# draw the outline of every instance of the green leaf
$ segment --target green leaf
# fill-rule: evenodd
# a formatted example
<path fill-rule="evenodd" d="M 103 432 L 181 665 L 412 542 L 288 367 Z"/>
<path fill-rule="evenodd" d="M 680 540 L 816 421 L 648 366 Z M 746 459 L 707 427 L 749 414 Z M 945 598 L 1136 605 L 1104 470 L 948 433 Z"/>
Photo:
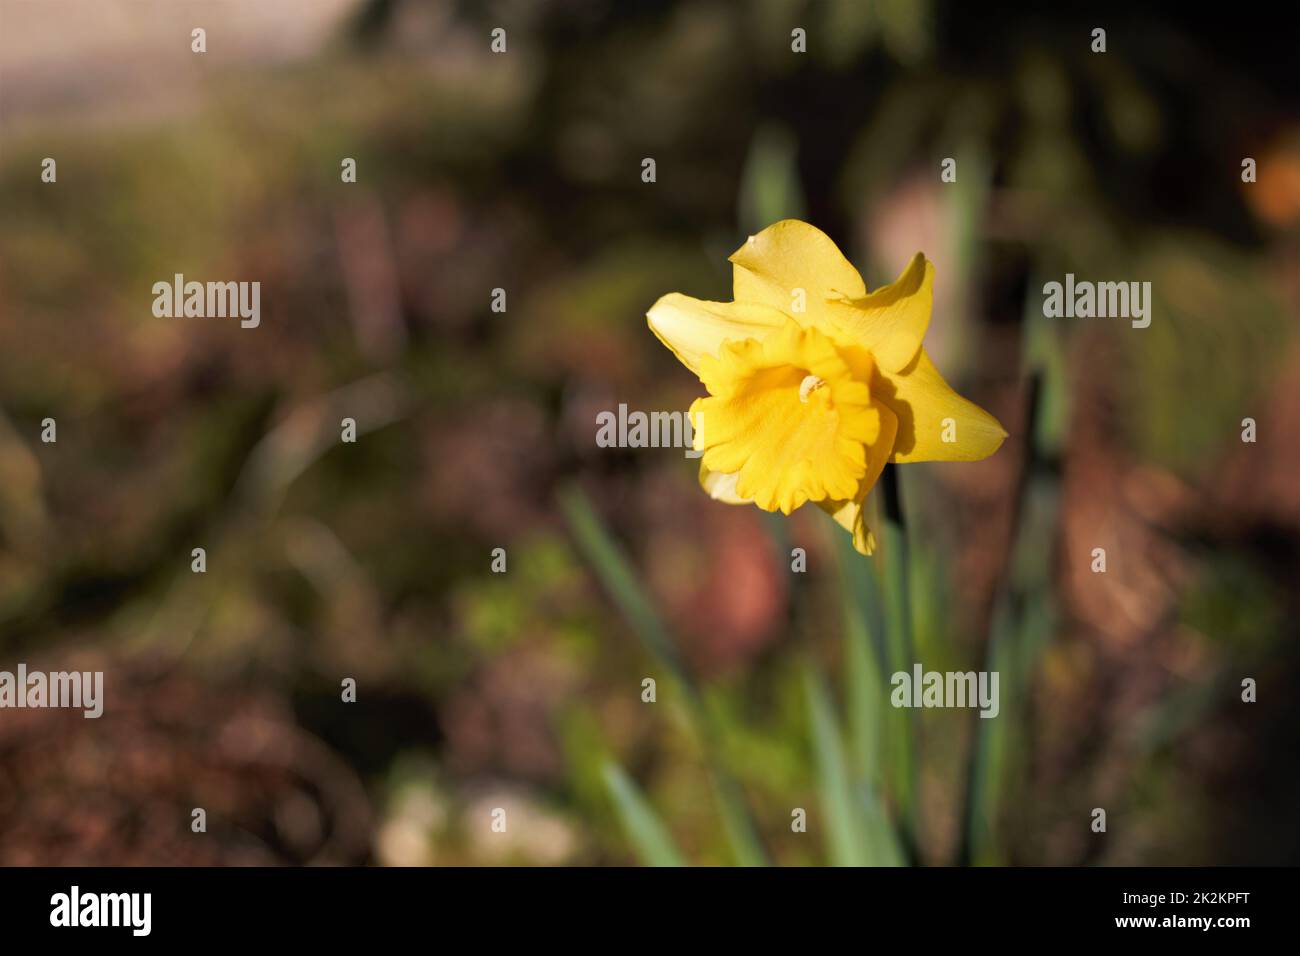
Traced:
<path fill-rule="evenodd" d="M 738 200 L 741 229 L 753 234 L 780 220 L 790 218 L 801 219 L 805 217 L 805 204 L 797 166 L 797 140 L 786 127 L 768 124 L 759 128 L 754 137 L 743 169 Z"/>
<path fill-rule="evenodd" d="M 871 639 L 871 631 L 881 632 L 883 615 L 877 580 L 870 563 L 855 551 L 849 538 L 836 526 L 833 530 L 838 548 L 845 629 L 846 693 L 853 784 L 869 865 L 899 866 L 904 862 L 898 838 L 880 796 L 884 772 L 882 750 L 883 721 L 888 691 L 880 670 L 880 652 Z"/>
<path fill-rule="evenodd" d="M 592 508 L 586 496 L 574 485 L 560 490 L 560 503 L 571 530 L 592 569 L 651 655 L 687 688 L 694 695 L 694 685 L 687 672 L 655 609 L 621 550 Z"/>
<path fill-rule="evenodd" d="M 722 761 L 720 740 L 693 678 L 680 658 L 667 630 L 621 549 L 607 530 L 582 490 L 572 485 L 560 490 L 560 505 L 578 544 L 594 572 L 620 609 L 651 656 L 675 678 L 682 691 L 682 702 L 689 721 L 702 745 L 722 817 L 723 826 L 738 863 L 745 866 L 766 866 L 767 857 L 741 789 Z"/>
<path fill-rule="evenodd" d="M 885 686 L 880 673 L 879 653 L 872 642 L 871 633 L 880 633 L 881 623 L 877 583 L 869 563 L 853 548 L 850 537 L 836 526 L 832 526 L 831 533 L 836 544 L 845 631 L 846 693 L 851 759 L 854 770 L 863 780 L 877 786 L 882 778 L 881 766 L 882 702 Z"/>
<path fill-rule="evenodd" d="M 661 867 L 678 867 L 686 865 L 683 857 L 671 835 L 635 782 L 616 763 L 608 762 L 602 767 L 602 776 L 624 828 L 641 862 L 646 865 Z"/>
<path fill-rule="evenodd" d="M 805 685 L 822 812 L 826 820 L 825 832 L 827 851 L 833 866 L 867 866 L 866 845 L 855 803 L 854 793 L 846 763 L 843 743 L 828 692 L 822 679 L 812 666 L 808 665 L 805 671 Z"/>

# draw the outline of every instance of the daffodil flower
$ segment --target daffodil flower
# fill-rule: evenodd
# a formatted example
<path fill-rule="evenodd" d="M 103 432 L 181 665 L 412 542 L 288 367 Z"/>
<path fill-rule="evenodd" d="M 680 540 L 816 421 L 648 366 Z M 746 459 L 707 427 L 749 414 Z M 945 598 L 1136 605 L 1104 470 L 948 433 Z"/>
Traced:
<path fill-rule="evenodd" d="M 808 223 L 786 219 L 749 238 L 732 256 L 734 302 L 708 302 L 674 292 L 659 299 L 647 314 L 651 330 L 701 381 L 709 394 L 691 405 L 695 450 L 701 452 L 700 483 L 714 499 L 788 513 L 811 501 L 852 535 L 855 548 L 866 555 L 874 551 L 875 539 L 864 518 L 864 502 L 887 462 L 904 463 L 932 460 L 974 461 L 993 454 L 1008 434 L 993 416 L 950 389 L 921 345 L 932 311 L 933 265 L 919 252 L 895 282 L 872 292 L 829 237 Z"/>

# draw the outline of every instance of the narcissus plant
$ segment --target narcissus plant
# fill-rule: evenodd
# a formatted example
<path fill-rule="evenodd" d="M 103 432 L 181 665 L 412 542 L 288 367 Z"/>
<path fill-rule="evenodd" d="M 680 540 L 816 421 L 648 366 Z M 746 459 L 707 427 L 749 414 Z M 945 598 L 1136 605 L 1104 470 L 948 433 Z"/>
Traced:
<path fill-rule="evenodd" d="M 933 265 L 919 252 L 894 283 L 871 292 L 831 239 L 811 224 L 786 219 L 749 238 L 732 256 L 734 302 L 709 302 L 673 292 L 659 299 L 646 315 L 653 333 L 701 380 L 708 394 L 691 405 L 695 450 L 701 452 L 700 483 L 714 499 L 788 514 L 810 501 L 827 512 L 849 533 L 858 552 L 871 554 L 876 541 L 865 519 L 864 502 L 887 462 L 906 463 L 932 460 L 975 461 L 995 453 L 1007 434 L 995 417 L 950 389 L 921 346 L 932 312 Z"/>

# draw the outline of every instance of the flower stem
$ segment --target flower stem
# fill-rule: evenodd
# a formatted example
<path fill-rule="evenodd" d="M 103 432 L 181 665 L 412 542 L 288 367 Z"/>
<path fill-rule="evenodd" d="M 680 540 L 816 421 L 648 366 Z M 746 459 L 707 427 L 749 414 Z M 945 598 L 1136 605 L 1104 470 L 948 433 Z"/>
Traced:
<path fill-rule="evenodd" d="M 883 563 L 888 673 L 910 672 L 915 661 L 910 592 L 907 531 L 897 467 L 889 464 L 882 473 L 881 486 L 884 517 Z M 910 859 L 916 861 L 919 828 L 918 809 L 918 788 L 919 738 L 915 714 L 913 708 L 891 708 L 888 712 L 891 774 L 889 784 L 900 826 L 904 846 Z"/>

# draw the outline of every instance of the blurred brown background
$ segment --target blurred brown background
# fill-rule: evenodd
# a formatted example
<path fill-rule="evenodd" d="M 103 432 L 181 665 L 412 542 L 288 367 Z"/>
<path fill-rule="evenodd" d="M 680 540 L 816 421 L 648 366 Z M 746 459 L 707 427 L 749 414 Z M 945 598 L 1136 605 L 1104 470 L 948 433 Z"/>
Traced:
<path fill-rule="evenodd" d="M 766 852 L 779 864 L 827 863 L 816 810 L 806 836 L 789 832 L 790 808 L 820 806 L 800 662 L 842 674 L 841 582 L 831 530 L 813 514 L 782 521 L 708 501 L 679 450 L 596 448 L 594 415 L 604 408 L 685 409 L 701 387 L 647 331 L 643 312 L 666 291 L 730 299 L 729 252 L 770 220 L 797 215 L 830 232 L 874 288 L 922 249 L 937 265 L 936 308 L 926 345 L 954 386 L 998 415 L 1013 436 L 988 462 L 906 469 L 918 652 L 931 669 L 1006 668 L 995 787 L 981 775 L 973 713 L 920 715 L 918 863 L 1297 863 L 1297 544 L 1300 539 L 1300 116 L 1290 30 L 1274 22 L 1226 31 L 1220 14 L 1101 4 L 1082 16 L 955 2 L 559 2 L 0 0 L 0 668 L 104 670 L 106 714 L 0 710 L 0 863 L 614 864 L 636 859 L 601 772 L 609 758 L 628 770 L 693 862 L 733 862 L 708 784 L 709 757 L 557 506 L 557 491 L 578 488 L 618 541 L 700 685 Z M 262 324 L 153 318 L 151 284 L 174 275 L 262 282 Z M 1153 324 L 1041 318 L 1041 286 L 1063 276 L 1154 284 Z M 642 677 L 661 679 L 659 704 L 640 702 Z M 808 548 L 809 573 L 793 576 L 786 553 Z M 358 443 L 338 442 L 341 417 L 357 418 Z M 1259 703 L 1240 703 L 1241 678 L 1259 680 Z M 208 810 L 208 833 L 190 833 L 191 808 Z M 206 28 L 208 53 L 190 53 L 190 29 Z M 958 182 L 939 181 L 942 158 L 958 158 Z M 1108 573 L 1090 573 L 1093 547 L 1107 548 Z M 192 575 L 189 553 L 205 546 L 209 571 Z M 493 807 L 510 813 L 506 835 L 488 828 Z M 357 159 L 358 183 L 340 183 L 342 158 Z M 509 572 L 490 573 L 494 547 L 507 548 Z M 57 159 L 58 183 L 40 182 L 42 158 Z M 1106 835 L 1087 828 L 1097 806 L 1110 814 Z M 57 444 L 39 441 L 43 418 L 57 419 Z M 357 703 L 339 701 L 343 677 L 358 681 Z M 807 30 L 807 54 L 791 52 L 791 29 Z M 1089 50 L 1095 26 L 1107 28 L 1107 53 Z M 1258 421 L 1258 443 L 1240 441 L 1244 417 Z M 490 52 L 494 27 L 507 30 L 507 53 Z M 657 159 L 657 183 L 640 181 L 645 156 Z M 507 290 L 507 312 L 490 311 L 492 289 Z M 1240 179 L 1246 156 L 1258 160 L 1258 182 Z"/>

